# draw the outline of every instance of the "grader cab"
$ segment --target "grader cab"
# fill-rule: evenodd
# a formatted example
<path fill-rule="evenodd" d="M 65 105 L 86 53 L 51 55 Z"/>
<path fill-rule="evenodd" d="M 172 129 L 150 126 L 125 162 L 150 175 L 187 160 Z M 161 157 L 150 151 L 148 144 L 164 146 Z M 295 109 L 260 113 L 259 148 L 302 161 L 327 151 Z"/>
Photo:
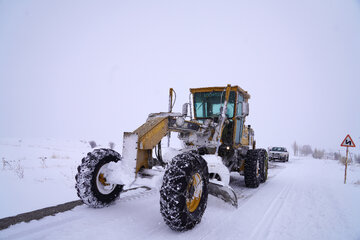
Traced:
<path fill-rule="evenodd" d="M 84 157 L 76 175 L 76 187 L 78 195 L 86 205 L 97 208 L 107 206 L 117 199 L 121 192 L 134 187 L 146 170 L 158 165 L 163 167 L 163 181 L 160 190 L 160 210 L 166 224 L 172 229 L 178 231 L 183 231 L 191 229 L 200 221 L 205 210 L 208 194 L 212 194 L 237 207 L 237 197 L 233 189 L 229 186 L 230 178 L 230 172 L 239 172 L 244 178 L 246 187 L 255 188 L 267 180 L 267 152 L 263 149 L 255 149 L 254 131 L 249 125 L 245 125 L 245 119 L 249 112 L 248 102 L 250 95 L 238 86 L 227 85 L 226 87 L 197 88 L 190 89 L 190 102 L 184 104 L 181 113 L 173 113 L 173 102 L 174 90 L 170 88 L 168 112 L 150 114 L 146 122 L 134 131 L 124 133 L 122 155 L 110 149 L 96 149 Z M 170 132 L 176 132 L 184 147 L 176 150 L 168 150 L 170 158 L 163 157 L 161 140 L 167 135 L 170 142 Z"/>

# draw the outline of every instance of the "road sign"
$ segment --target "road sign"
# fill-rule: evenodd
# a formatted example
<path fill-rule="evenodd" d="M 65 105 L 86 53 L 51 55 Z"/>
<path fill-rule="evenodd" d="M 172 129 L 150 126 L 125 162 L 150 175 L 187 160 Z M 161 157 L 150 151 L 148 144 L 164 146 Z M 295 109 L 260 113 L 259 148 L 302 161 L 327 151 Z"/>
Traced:
<path fill-rule="evenodd" d="M 348 150 L 349 152 L 348 148 L 351 147 L 355 147 L 355 144 L 351 138 L 349 134 L 348 134 L 343 141 L 341 145 L 342 147 L 346 147 L 346 153 L 345 166 L 344 183 L 345 185 L 346 183 L 347 172 L 348 158 Z"/>
<path fill-rule="evenodd" d="M 349 134 L 348 134 L 343 141 L 341 145 L 343 147 L 355 147 L 355 143 L 354 142 L 351 138 Z"/>

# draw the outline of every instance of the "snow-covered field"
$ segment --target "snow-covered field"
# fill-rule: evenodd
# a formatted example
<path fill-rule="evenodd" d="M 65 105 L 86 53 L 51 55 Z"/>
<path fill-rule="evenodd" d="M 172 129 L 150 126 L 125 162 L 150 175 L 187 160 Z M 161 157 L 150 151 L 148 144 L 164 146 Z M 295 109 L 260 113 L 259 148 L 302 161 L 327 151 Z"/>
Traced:
<path fill-rule="evenodd" d="M 88 141 L 53 140 L 55 139 L 0 139 L 0 158 L 1 162 L 0 175 L 0 193 L 1 199 L 0 218 L 11 216 L 21 213 L 34 210 L 45 207 L 59 204 L 76 199 L 78 198 L 74 189 L 74 178 L 77 166 L 81 161 L 81 159 L 87 152 L 92 151 Z M 105 143 L 104 147 L 109 147 Z"/>
<path fill-rule="evenodd" d="M 237 210 L 213 196 L 209 197 L 208 205 L 201 223 L 192 230 L 184 233 L 178 233 L 171 230 L 165 225 L 159 212 L 159 197 L 158 186 L 147 192 L 140 190 L 124 193 L 114 205 L 103 209 L 92 209 L 85 206 L 80 206 L 70 211 L 28 223 L 20 223 L 0 232 L 0 239 L 126 239 L 279 239 L 360 239 L 360 166 L 355 164 L 349 166 L 347 185 L 343 184 L 344 167 L 336 161 L 291 157 L 289 163 L 271 163 L 268 181 L 257 189 L 246 189 L 242 177 L 235 173 L 231 175 L 231 185 L 237 193 L 239 206 Z M 78 199 L 74 187 L 74 177 L 77 167 L 85 153 L 91 150 L 90 145 L 85 141 L 63 141 L 47 139 L 42 140 L 26 139 L 1 139 L 0 144 L 0 157 L 2 164 L 0 171 L 0 218 L 9 216 Z M 108 143 L 104 142 L 102 146 L 106 148 Z"/>

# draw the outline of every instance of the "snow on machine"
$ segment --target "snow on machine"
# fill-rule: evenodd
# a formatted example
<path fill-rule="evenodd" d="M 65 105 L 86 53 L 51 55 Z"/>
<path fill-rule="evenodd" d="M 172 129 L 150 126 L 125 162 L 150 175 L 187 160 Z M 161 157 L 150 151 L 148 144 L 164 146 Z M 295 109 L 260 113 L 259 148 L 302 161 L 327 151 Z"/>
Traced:
<path fill-rule="evenodd" d="M 263 149 L 255 149 L 254 132 L 250 125 L 245 125 L 245 119 L 249 112 L 248 102 L 250 95 L 238 86 L 227 85 L 223 87 L 194 88 L 190 90 L 189 103 L 184 103 L 181 114 L 172 112 L 174 104 L 174 90 L 170 88 L 168 112 L 150 114 L 146 122 L 134 131 L 124 133 L 122 156 L 112 149 L 96 149 L 83 158 L 76 175 L 76 187 L 78 195 L 84 203 L 91 207 L 98 208 L 108 206 L 118 198 L 122 191 L 133 188 L 146 181 L 150 175 L 162 168 L 164 173 L 160 193 L 160 211 L 166 224 L 172 229 L 178 231 L 185 231 L 191 229 L 200 222 L 207 205 L 208 194 L 212 194 L 237 207 L 237 197 L 233 189 L 229 186 L 230 178 L 230 172 L 239 172 L 244 178 L 246 187 L 257 188 L 259 184 L 267 180 L 268 162 L 267 151 Z M 166 135 L 170 139 L 170 132 L 178 132 L 178 137 L 183 143 L 183 148 L 176 151 L 172 151 L 173 157 L 166 159 L 161 152 L 161 141 Z"/>

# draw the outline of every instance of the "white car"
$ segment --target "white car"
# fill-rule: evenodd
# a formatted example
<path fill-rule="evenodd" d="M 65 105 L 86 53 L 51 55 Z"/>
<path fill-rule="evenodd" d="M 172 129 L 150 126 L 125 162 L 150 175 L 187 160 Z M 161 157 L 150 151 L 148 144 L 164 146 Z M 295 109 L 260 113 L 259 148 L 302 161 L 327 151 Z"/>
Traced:
<path fill-rule="evenodd" d="M 269 151 L 269 161 L 273 161 L 277 160 L 285 162 L 289 160 L 289 154 L 286 148 L 284 147 L 272 147 Z"/>

